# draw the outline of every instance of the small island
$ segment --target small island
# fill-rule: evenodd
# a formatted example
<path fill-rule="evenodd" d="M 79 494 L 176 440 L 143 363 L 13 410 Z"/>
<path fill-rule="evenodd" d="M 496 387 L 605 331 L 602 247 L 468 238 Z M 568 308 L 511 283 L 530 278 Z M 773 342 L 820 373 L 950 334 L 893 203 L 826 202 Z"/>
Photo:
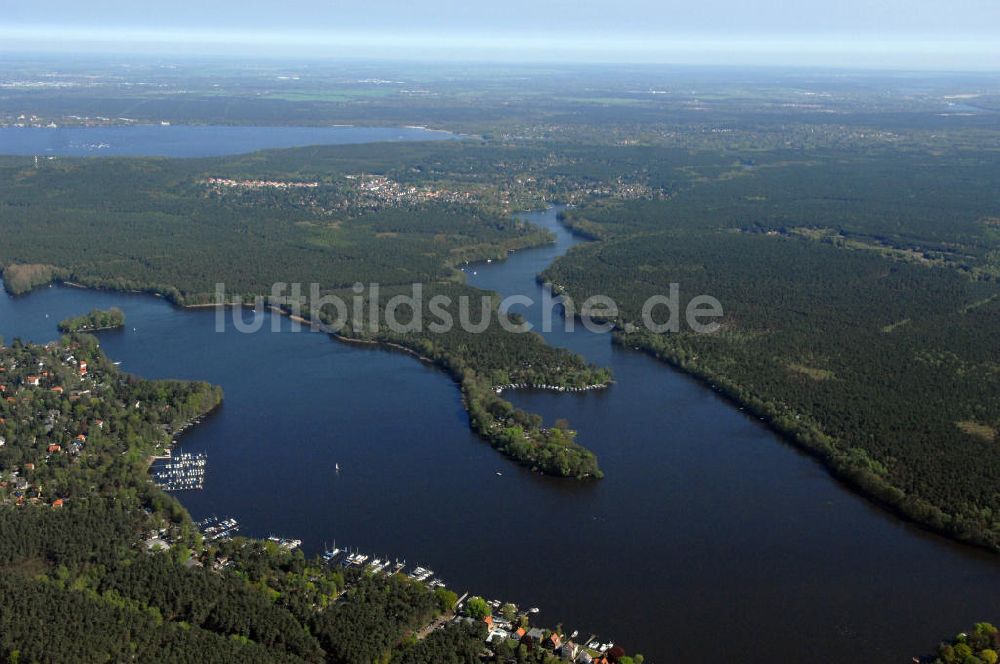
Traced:
<path fill-rule="evenodd" d="M 119 308 L 113 308 L 106 310 L 93 309 L 87 314 L 63 320 L 59 323 L 58 328 L 63 333 L 92 332 L 121 328 L 125 322 L 125 315 Z"/>

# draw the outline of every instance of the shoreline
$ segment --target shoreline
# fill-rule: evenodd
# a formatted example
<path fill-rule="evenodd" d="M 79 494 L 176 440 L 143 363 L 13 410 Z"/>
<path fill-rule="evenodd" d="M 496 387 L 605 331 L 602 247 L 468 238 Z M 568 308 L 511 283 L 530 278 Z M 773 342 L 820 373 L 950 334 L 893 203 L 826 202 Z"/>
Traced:
<path fill-rule="evenodd" d="M 823 469 L 846 490 L 862 498 L 871 504 L 905 522 L 954 543 L 969 546 L 995 554 L 1000 553 L 1000 539 L 993 541 L 978 536 L 964 535 L 959 529 L 947 524 L 938 525 L 913 513 L 917 509 L 949 519 L 954 518 L 922 499 L 894 499 L 886 494 L 903 493 L 901 489 L 880 479 L 872 482 L 863 469 L 840 463 L 832 450 L 800 441 L 801 431 L 783 429 L 775 425 L 775 414 L 750 402 L 737 398 L 726 379 L 692 367 L 687 367 L 655 349 L 644 344 L 620 340 L 617 328 L 611 341 L 626 349 L 640 352 L 706 387 L 727 386 L 726 389 L 712 389 L 739 410 L 753 415 L 783 442 L 799 452 L 807 454 L 818 462 Z M 460 390 L 465 412 L 469 415 L 465 386 L 442 364 L 398 343 L 375 339 L 365 339 L 346 336 L 320 323 L 320 331 L 343 343 L 401 351 L 423 362 L 439 368 L 454 381 Z M 167 299 L 172 305 L 182 309 L 196 309 L 235 308 L 235 304 L 202 303 L 184 304 L 153 290 L 118 289 L 95 287 L 79 283 L 55 279 L 47 284 L 39 284 L 30 290 L 54 283 L 80 289 L 146 295 Z M 314 323 L 303 317 L 293 315 L 274 305 L 267 305 L 270 311 L 312 328 Z M 539 283 L 549 283 L 556 294 L 566 293 L 565 289 L 544 280 L 544 270 L 535 277 Z M 493 447 L 487 431 L 479 431 L 473 425 L 470 417 L 470 428 Z M 509 460 L 524 466 L 520 461 L 500 451 Z M 242 308 L 254 308 L 254 303 L 242 303 Z M 498 397 L 502 392 L 495 392 L 497 385 L 491 389 Z M 585 241 L 602 241 L 589 239 L 580 234 Z M 577 318 L 578 312 L 574 311 L 569 314 Z M 865 478 L 873 486 L 865 486 Z M 608 388 L 613 381 L 602 386 Z M 565 226 L 561 219 L 557 222 Z"/>
<path fill-rule="evenodd" d="M 962 537 L 960 533 L 911 514 L 907 509 L 922 509 L 934 512 L 940 509 L 920 498 L 912 498 L 909 505 L 904 501 L 897 501 L 881 494 L 897 492 L 902 493 L 902 489 L 883 480 L 871 481 L 873 486 L 869 487 L 862 484 L 864 469 L 840 463 L 832 451 L 819 445 L 813 445 L 800 440 L 805 430 L 785 429 L 777 426 L 775 414 L 766 408 L 741 399 L 733 394 L 730 380 L 713 374 L 708 370 L 698 370 L 685 366 L 670 356 L 640 342 L 623 340 L 616 329 L 613 342 L 626 350 L 643 354 L 707 388 L 743 413 L 753 417 L 793 450 L 811 457 L 846 491 L 861 498 L 874 507 L 908 524 L 953 543 L 1000 555 L 1000 543 L 973 536 Z"/>
<path fill-rule="evenodd" d="M 777 423 L 778 413 L 773 412 L 763 404 L 753 404 L 754 394 L 745 400 L 736 396 L 736 386 L 724 376 L 714 374 L 711 370 L 695 368 L 640 340 L 627 340 L 624 333 L 613 320 L 595 318 L 596 322 L 609 323 L 615 326 L 611 341 L 625 350 L 643 354 L 703 386 L 710 389 L 739 411 L 752 416 L 791 448 L 812 458 L 846 491 L 863 499 L 873 506 L 923 531 L 945 539 L 951 542 L 996 554 L 1000 553 L 1000 533 L 992 533 L 994 540 L 975 535 L 964 535 L 960 526 L 954 526 L 954 516 L 941 511 L 939 507 L 921 498 L 907 496 L 902 489 L 877 476 L 866 475 L 866 469 L 851 465 L 837 454 L 837 450 L 810 443 L 801 438 L 809 432 L 802 428 L 782 428 Z M 588 242 L 602 242 L 602 239 L 575 228 L 561 216 L 556 221 L 562 226 Z M 536 276 L 537 283 L 548 285 L 554 294 L 570 295 L 568 290 L 546 279 L 543 271 Z M 918 511 L 952 523 L 939 525 L 926 518 L 918 517 Z M 566 313 L 578 319 L 581 313 L 574 309 Z"/>
<path fill-rule="evenodd" d="M 440 357 L 428 357 L 399 341 L 350 337 L 320 322 L 315 331 L 320 331 L 344 343 L 361 344 L 404 352 L 427 364 L 432 364 L 446 373 L 458 387 L 470 429 L 481 439 L 510 460 L 533 471 L 555 478 L 583 480 L 602 479 L 604 475 L 592 450 L 575 441 L 575 430 L 569 440 L 557 440 L 549 429 L 533 425 L 522 431 L 523 440 L 511 441 L 509 434 L 512 420 L 514 427 L 524 427 L 529 414 L 504 401 L 485 380 L 469 379 L 457 373 L 452 364 L 463 361 L 461 357 L 443 351 Z M 178 309 L 211 309 L 256 308 L 258 297 L 254 302 L 226 303 L 207 302 L 187 303 L 179 292 L 169 287 L 139 289 L 119 288 L 105 284 L 91 285 L 64 280 L 57 277 L 44 284 L 35 284 L 31 290 L 55 283 L 102 292 L 148 295 L 164 299 Z M 314 323 L 300 315 L 294 315 L 274 304 L 263 304 L 274 314 L 288 317 L 296 322 L 312 327 Z M 490 413 L 494 400 L 502 402 L 510 412 L 502 419 Z M 563 453 L 558 464 L 553 451 L 557 446 Z M 604 387 L 614 382 L 609 378 Z M 505 256 L 511 254 L 515 250 L 507 250 Z M 260 296 L 261 301 L 266 302 L 266 296 Z"/>
<path fill-rule="evenodd" d="M 481 405 L 481 395 L 478 399 L 473 396 L 485 391 L 491 398 L 502 399 L 495 386 L 484 385 L 480 386 L 457 375 L 449 364 L 449 356 L 437 359 L 428 357 L 401 343 L 382 339 L 371 339 L 346 336 L 339 330 L 322 323 L 315 323 L 301 315 L 294 314 L 276 305 L 268 304 L 265 308 L 272 314 L 281 316 L 308 327 L 311 331 L 323 333 L 342 343 L 403 352 L 426 364 L 434 366 L 450 378 L 459 390 L 463 407 L 466 413 L 470 430 L 508 460 L 534 472 L 559 479 L 573 479 L 579 481 L 602 479 L 605 475 L 598 465 L 594 453 L 574 440 L 566 449 L 578 455 L 580 459 L 593 461 L 593 468 L 585 472 L 570 473 L 561 469 L 558 473 L 536 462 L 545 461 L 544 457 L 517 454 L 509 448 L 503 438 L 503 423 L 493 418 L 487 427 L 476 420 L 472 414 L 476 404 Z M 214 309 L 257 308 L 255 303 L 207 303 L 192 305 L 174 305 L 183 309 Z M 581 392 L 610 387 L 614 381 L 609 379 L 606 383 L 596 383 L 578 388 L 554 386 L 535 386 L 541 389 L 551 389 L 561 392 Z M 531 436 L 525 435 L 540 449 L 547 445 L 550 431 L 542 426 L 531 430 Z"/>

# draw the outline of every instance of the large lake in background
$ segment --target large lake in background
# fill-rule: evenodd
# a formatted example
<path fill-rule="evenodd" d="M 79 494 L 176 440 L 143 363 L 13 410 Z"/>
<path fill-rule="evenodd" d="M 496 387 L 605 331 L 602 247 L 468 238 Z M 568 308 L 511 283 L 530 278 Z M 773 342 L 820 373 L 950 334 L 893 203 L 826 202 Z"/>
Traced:
<path fill-rule="evenodd" d="M 185 125 L 132 125 L 99 127 L 0 127 L 0 155 L 97 157 L 116 156 L 204 157 L 238 154 L 267 149 L 288 148 L 315 145 L 335 145 L 382 142 L 444 140 L 462 137 L 449 132 L 416 127 L 369 127 L 347 126 L 310 127 L 208 126 Z"/>
<path fill-rule="evenodd" d="M 99 333 L 103 349 L 127 371 L 149 378 L 203 379 L 224 386 L 224 407 L 182 437 L 183 450 L 208 454 L 206 489 L 176 494 L 196 519 L 211 515 L 237 517 L 246 535 L 299 537 L 310 554 L 331 543 L 431 567 L 461 594 L 465 590 L 541 608 L 540 621 L 614 640 L 656 662 L 803 662 L 902 663 L 977 620 L 996 618 L 1000 558 L 923 532 L 870 505 L 838 484 L 819 466 L 703 386 L 643 355 L 611 346 L 609 336 L 580 331 L 547 333 L 548 340 L 614 369 L 616 382 L 609 390 L 582 394 L 509 393 L 514 402 L 551 420 L 566 416 L 580 433 L 580 441 L 598 453 L 607 478 L 596 483 L 559 480 L 530 473 L 503 458 L 470 432 L 457 387 L 445 374 L 402 353 L 344 344 L 314 332 L 270 331 L 270 318 L 259 333 L 216 332 L 213 310 L 179 310 L 155 297 L 50 287 L 16 299 L 0 294 L 0 335 L 42 341 L 54 339 L 58 320 L 97 307 L 119 306 L 127 313 L 126 329 Z M 524 216 L 557 233 L 557 244 L 516 253 L 505 262 L 469 267 L 470 283 L 507 294 L 540 295 L 534 275 L 578 241 L 559 225 L 554 210 Z M 537 325 L 538 310 L 521 311 Z"/>

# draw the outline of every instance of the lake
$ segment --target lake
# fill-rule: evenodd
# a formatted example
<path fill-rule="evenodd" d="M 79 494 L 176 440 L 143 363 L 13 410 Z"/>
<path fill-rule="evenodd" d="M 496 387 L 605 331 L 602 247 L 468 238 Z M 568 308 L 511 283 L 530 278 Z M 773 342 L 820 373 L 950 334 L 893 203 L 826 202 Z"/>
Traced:
<path fill-rule="evenodd" d="M 547 339 L 614 369 L 616 382 L 609 390 L 580 394 L 506 393 L 516 404 L 552 420 L 567 416 L 583 443 L 598 453 L 607 478 L 595 483 L 542 477 L 512 464 L 470 433 L 457 387 L 445 374 L 402 353 L 339 343 L 318 332 L 271 332 L 268 323 L 258 333 L 215 332 L 215 311 L 177 309 L 154 297 L 51 286 L 17 299 L 0 294 L 0 335 L 42 341 L 55 338 L 58 320 L 97 307 L 119 306 L 127 315 L 126 329 L 99 333 L 103 349 L 126 370 L 150 378 L 204 379 L 224 386 L 224 407 L 182 438 L 183 450 L 208 454 L 206 489 L 176 494 L 196 519 L 211 515 L 237 517 L 246 535 L 298 537 L 311 554 L 332 543 L 433 568 L 452 588 L 541 608 L 539 621 L 614 640 L 656 662 L 903 662 L 977 620 L 995 618 L 1000 558 L 916 529 L 849 492 L 818 465 L 705 387 L 639 353 L 613 347 L 607 335 L 556 330 Z M 557 233 L 557 244 L 515 253 L 506 262 L 468 267 L 471 284 L 505 293 L 538 296 L 537 273 L 576 242 L 550 210 L 525 217 Z M 537 310 L 520 310 L 537 325 Z"/>
<path fill-rule="evenodd" d="M 35 127 L 0 127 L 0 154 L 47 157 L 52 156 L 88 157 L 124 156 L 203 157 L 239 154 L 266 149 L 288 148 L 315 145 L 336 145 L 381 142 L 443 140 L 463 138 L 449 132 L 416 127 L 369 127 L 347 126 L 307 127 L 283 126 L 277 127 L 170 125 L 131 125 L 90 127 L 75 126 L 51 128 Z"/>

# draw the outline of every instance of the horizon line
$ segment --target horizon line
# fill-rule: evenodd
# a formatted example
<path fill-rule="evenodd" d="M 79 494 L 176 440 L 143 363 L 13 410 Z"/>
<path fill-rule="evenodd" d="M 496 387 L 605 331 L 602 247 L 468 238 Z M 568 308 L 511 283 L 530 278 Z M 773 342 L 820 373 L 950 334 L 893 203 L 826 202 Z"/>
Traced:
<path fill-rule="evenodd" d="M 489 63 L 678 65 L 787 67 L 794 68 L 822 66 L 837 69 L 1000 72 L 1000 42 L 980 35 L 955 36 L 897 35 L 887 38 L 874 35 L 818 34 L 626 34 L 600 35 L 581 33 L 558 35 L 525 31 L 451 34 L 425 31 L 398 33 L 353 30 L 327 31 L 309 30 L 291 31 L 119 28 L 91 28 L 0 23 L 0 53 L 64 54 L 225 56 L 287 59 L 292 58 L 404 61 L 449 61 Z"/>

